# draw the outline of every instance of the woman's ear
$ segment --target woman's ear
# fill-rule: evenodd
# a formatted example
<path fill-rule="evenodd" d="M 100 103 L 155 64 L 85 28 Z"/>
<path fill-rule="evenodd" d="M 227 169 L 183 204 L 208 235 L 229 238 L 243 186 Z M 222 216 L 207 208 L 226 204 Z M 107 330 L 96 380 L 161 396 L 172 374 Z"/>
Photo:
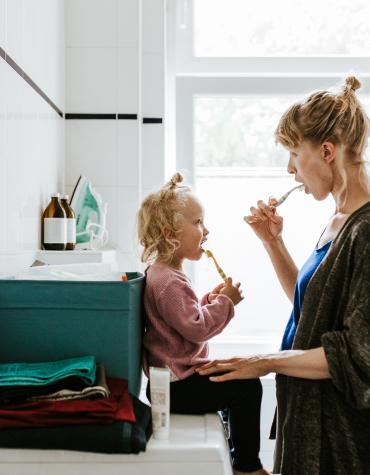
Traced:
<path fill-rule="evenodd" d="M 331 142 L 327 141 L 328 142 L 324 142 L 321 146 L 321 155 L 324 160 L 328 164 L 332 163 L 336 157 L 337 151 L 337 146 Z"/>

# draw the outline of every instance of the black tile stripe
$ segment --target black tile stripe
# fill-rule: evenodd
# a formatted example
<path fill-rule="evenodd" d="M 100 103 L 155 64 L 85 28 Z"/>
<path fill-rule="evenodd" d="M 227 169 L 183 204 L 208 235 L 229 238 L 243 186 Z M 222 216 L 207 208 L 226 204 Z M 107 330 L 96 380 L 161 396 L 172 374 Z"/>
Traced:
<path fill-rule="evenodd" d="M 162 124 L 163 120 L 162 118 L 150 118 L 144 117 L 143 120 L 143 124 Z"/>
<path fill-rule="evenodd" d="M 118 114 L 118 119 L 121 120 L 137 120 L 137 114 Z"/>
<path fill-rule="evenodd" d="M 0 46 L 0 55 L 18 75 L 22 77 L 35 91 L 55 110 L 60 117 L 63 117 L 63 113 L 55 104 L 29 76 L 25 72 Z"/>
<path fill-rule="evenodd" d="M 116 120 L 114 119 L 123 120 L 137 120 L 138 117 L 137 114 L 120 114 L 98 113 L 65 113 L 65 119 L 70 120 L 76 119 L 83 120 L 87 119 L 104 120 L 108 119 L 109 120 Z M 143 118 L 142 121 L 145 124 L 162 124 L 164 119 L 160 118 Z"/>
<path fill-rule="evenodd" d="M 89 113 L 66 113 L 65 115 L 65 119 L 73 120 L 74 119 L 78 119 L 82 120 L 87 119 L 87 120 L 92 119 L 100 119 L 107 120 L 105 119 L 116 120 L 114 119 L 123 120 L 137 120 L 137 114 L 111 114 L 105 113 L 101 114 Z"/>
<path fill-rule="evenodd" d="M 101 119 L 106 120 L 114 120 L 118 117 L 117 116 L 116 114 L 103 113 L 96 113 L 98 114 L 92 113 L 66 113 L 65 115 L 65 119 L 81 119 L 86 120 L 84 119 L 91 120 Z"/>

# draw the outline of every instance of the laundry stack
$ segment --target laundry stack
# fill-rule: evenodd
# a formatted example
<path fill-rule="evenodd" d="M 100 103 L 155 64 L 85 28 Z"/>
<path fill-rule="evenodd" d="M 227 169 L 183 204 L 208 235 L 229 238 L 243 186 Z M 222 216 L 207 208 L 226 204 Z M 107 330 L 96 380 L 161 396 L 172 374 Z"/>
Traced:
<path fill-rule="evenodd" d="M 94 355 L 40 363 L 20 363 L 0 364 L 0 430 L 0 446 L 11 448 L 38 448 L 76 450 L 112 453 L 136 453 L 145 450 L 147 441 L 151 434 L 150 409 L 135 397 L 129 394 L 127 380 L 106 377 L 104 365 L 95 363 Z"/>

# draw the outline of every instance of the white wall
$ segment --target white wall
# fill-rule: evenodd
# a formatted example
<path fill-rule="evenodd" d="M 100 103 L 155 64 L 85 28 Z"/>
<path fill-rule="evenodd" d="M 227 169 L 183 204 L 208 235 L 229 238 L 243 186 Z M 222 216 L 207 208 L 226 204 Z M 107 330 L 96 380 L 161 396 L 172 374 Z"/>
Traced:
<path fill-rule="evenodd" d="M 29 83 L 6 62 L 6 58 L 0 57 L 0 264 L 0 272 L 7 271 L 3 257 L 11 253 L 38 249 L 40 245 L 40 218 L 43 208 L 48 201 L 51 193 L 64 188 L 64 120 Z M 0 0 L 0 47 L 28 76 L 60 110 L 64 111 L 64 0 Z"/>
<path fill-rule="evenodd" d="M 119 249 L 120 265 L 124 270 L 136 270 L 140 267 L 135 238 L 135 218 L 142 196 L 154 187 L 162 184 L 164 177 L 164 123 L 143 124 L 143 118 L 164 118 L 164 0 L 66 0 L 66 114 L 66 179 L 67 191 L 71 192 L 80 174 L 86 175 L 108 205 L 107 225 L 111 244 Z M 120 114 L 134 114 L 138 118 L 127 120 L 118 118 Z M 102 119 L 98 114 L 113 114 L 111 119 Z M 80 114 L 80 119 L 69 119 L 68 114 Z M 81 114 L 93 114 L 95 119 L 88 118 Z"/>

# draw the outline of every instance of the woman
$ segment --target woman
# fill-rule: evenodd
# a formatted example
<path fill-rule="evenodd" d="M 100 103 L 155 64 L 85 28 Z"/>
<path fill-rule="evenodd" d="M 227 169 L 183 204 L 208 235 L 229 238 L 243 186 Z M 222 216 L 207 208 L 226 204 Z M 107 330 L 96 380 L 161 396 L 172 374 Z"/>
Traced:
<path fill-rule="evenodd" d="M 211 362 L 197 370 L 202 374 L 225 373 L 210 379 L 217 381 L 260 377 L 271 372 L 277 373 L 278 426 L 274 473 L 285 475 L 348 475 L 370 474 L 370 191 L 363 158 L 369 133 L 369 120 L 354 92 L 361 86 L 357 78 L 349 76 L 339 94 L 322 91 L 312 94 L 306 101 L 292 105 L 281 118 L 276 131 L 276 140 L 289 150 L 288 172 L 295 175 L 296 181 L 304 184 L 306 193 L 311 193 L 316 200 L 324 200 L 330 193 L 334 197 L 336 209 L 321 237 L 313 254 L 299 273 L 282 240 L 282 218 L 277 215 L 274 208 L 260 201 L 245 219 L 263 242 L 284 290 L 295 305 L 284 335 L 281 353 Z"/>

